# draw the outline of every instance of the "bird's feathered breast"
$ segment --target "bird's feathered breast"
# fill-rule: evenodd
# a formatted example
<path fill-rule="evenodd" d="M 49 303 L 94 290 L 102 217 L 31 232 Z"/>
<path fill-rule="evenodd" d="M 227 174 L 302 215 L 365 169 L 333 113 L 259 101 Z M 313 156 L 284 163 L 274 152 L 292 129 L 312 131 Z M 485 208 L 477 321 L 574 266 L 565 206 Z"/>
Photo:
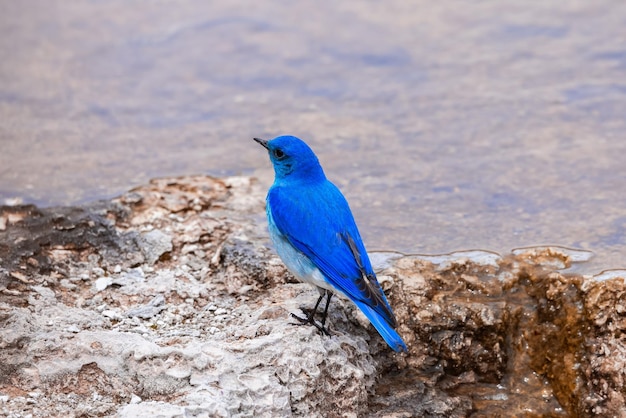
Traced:
<path fill-rule="evenodd" d="M 348 297 L 365 302 L 385 318 L 390 325 L 395 327 L 396 321 L 389 305 L 377 281 L 347 201 L 334 184 L 325 180 L 302 187 L 296 184 L 275 184 L 268 193 L 267 204 L 277 228 L 293 246 L 307 256 L 333 285 L 345 293 Z"/>

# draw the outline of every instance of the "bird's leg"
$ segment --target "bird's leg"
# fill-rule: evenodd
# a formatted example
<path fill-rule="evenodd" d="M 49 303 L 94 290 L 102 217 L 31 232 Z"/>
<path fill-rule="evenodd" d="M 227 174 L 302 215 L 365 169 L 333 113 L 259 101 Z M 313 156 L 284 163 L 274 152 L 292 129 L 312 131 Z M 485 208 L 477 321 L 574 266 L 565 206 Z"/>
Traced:
<path fill-rule="evenodd" d="M 322 323 L 321 327 L 314 319 L 314 316 L 317 311 L 317 309 L 323 298 L 326 295 L 327 291 L 321 294 L 316 303 L 312 311 L 308 314 L 306 318 L 303 318 L 291 312 L 291 316 L 298 320 L 301 323 L 297 325 L 309 324 L 313 325 L 321 332 L 326 335 L 330 335 L 328 331 L 324 327 Z M 326 310 L 329 308 L 327 304 Z M 324 321 L 326 314 L 325 310 Z"/>
<path fill-rule="evenodd" d="M 329 307 L 331 298 L 333 295 L 333 293 L 329 291 L 326 291 L 327 299 L 326 304 L 322 318 L 321 322 L 322 328 L 324 328 L 327 317 Z"/>
<path fill-rule="evenodd" d="M 301 323 L 305 324 L 306 323 L 313 324 L 314 322 L 314 316 L 320 303 L 323 298 L 325 294 L 323 292 L 318 299 L 316 303 L 314 308 L 308 313 L 306 318 L 303 318 L 293 313 L 291 313 L 292 317 L 298 319 Z"/>

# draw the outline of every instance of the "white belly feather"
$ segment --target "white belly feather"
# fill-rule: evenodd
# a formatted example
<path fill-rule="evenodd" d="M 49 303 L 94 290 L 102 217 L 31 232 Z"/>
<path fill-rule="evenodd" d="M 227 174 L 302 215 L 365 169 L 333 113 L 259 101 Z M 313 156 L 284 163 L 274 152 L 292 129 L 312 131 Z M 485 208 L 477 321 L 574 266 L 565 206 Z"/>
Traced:
<path fill-rule="evenodd" d="M 304 282 L 320 288 L 329 290 L 335 293 L 343 293 L 328 283 L 322 273 L 310 260 L 307 256 L 293 247 L 285 237 L 277 228 L 271 218 L 271 213 L 268 209 L 269 234 L 275 249 L 282 260 L 289 270 L 300 280 Z"/>

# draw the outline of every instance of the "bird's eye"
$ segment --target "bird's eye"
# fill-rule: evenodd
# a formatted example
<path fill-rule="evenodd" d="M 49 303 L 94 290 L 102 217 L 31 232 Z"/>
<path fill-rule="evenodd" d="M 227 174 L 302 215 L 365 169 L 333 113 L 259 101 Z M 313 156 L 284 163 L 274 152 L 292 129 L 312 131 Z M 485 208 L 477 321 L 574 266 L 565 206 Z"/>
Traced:
<path fill-rule="evenodd" d="M 279 149 L 275 149 L 274 152 L 274 156 L 278 159 L 283 159 L 281 158 L 285 157 L 285 153 L 283 151 Z"/>

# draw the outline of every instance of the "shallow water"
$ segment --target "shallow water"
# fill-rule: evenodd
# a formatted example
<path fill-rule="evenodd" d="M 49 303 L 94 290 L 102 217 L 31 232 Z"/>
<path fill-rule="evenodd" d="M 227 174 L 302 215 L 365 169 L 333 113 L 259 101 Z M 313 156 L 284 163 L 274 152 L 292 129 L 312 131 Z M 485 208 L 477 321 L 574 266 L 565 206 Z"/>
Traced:
<path fill-rule="evenodd" d="M 287 2 L 158 2 L 32 0 L 0 4 L 0 199 L 49 205 L 72 204 L 113 196 L 152 177 L 195 173 L 256 175 L 269 186 L 272 174 L 266 155 L 250 138 L 291 133 L 305 138 L 317 152 L 328 174 L 348 196 L 369 249 L 434 254 L 469 249 L 484 249 L 506 253 L 516 247 L 551 244 L 592 251 L 596 256 L 578 269 L 593 274 L 607 268 L 626 268 L 626 139 L 626 2 L 553 1 L 530 5 L 523 1 L 467 3 L 463 2 L 319 2 L 309 5 Z"/>

